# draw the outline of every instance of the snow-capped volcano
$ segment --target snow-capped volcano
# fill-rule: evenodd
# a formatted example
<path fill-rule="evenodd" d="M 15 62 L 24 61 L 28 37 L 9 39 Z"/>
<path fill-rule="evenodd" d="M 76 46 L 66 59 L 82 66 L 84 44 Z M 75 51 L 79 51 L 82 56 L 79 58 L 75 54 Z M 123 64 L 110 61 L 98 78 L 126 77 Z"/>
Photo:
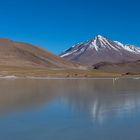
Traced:
<path fill-rule="evenodd" d="M 70 60 L 82 63 L 82 64 L 93 65 L 102 62 L 108 62 L 119 63 L 131 61 L 140 60 L 140 48 L 136 47 L 132 45 L 125 45 L 117 41 L 113 41 L 107 38 L 100 35 L 97 35 L 96 37 L 88 41 L 81 43 L 78 44 L 61 53 L 60 56 L 68 60 Z"/>

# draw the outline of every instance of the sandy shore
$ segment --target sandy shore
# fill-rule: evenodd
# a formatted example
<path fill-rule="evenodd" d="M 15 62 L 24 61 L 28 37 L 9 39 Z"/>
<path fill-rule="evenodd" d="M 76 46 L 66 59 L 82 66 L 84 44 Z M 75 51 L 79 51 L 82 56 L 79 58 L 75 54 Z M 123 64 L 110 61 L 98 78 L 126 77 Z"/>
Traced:
<path fill-rule="evenodd" d="M 37 80 L 35 79 L 42 80 L 54 80 L 52 79 L 57 80 L 57 79 L 60 80 L 58 79 L 62 80 L 60 79 L 64 80 L 69 79 L 67 80 L 80 79 L 82 80 L 87 79 L 92 79 L 90 80 L 95 79 L 111 79 L 118 80 L 124 78 L 139 79 L 140 79 L 140 76 L 127 76 L 113 77 L 108 77 L 102 76 L 104 77 L 99 76 L 98 78 L 98 76 L 94 77 L 46 77 L 32 76 L 20 76 L 11 75 L 7 76 L 0 76 L 0 79 L 33 79 Z"/>

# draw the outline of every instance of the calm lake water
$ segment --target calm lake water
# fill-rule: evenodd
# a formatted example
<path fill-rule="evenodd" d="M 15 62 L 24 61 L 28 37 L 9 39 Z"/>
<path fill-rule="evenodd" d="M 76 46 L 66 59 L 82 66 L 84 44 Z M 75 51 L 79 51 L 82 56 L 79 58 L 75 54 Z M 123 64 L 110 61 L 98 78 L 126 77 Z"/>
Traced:
<path fill-rule="evenodd" d="M 60 79 L 56 80 L 0 80 L 0 140 L 140 140 L 140 79 L 120 79 L 116 80 L 110 79 L 91 79 L 83 80 L 77 79 L 65 80 Z"/>

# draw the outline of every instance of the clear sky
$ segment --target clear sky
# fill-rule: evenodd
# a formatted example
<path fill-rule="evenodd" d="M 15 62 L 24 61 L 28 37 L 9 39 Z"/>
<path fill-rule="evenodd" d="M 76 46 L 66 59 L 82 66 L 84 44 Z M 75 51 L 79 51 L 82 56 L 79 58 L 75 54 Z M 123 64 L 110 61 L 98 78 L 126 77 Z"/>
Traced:
<path fill-rule="evenodd" d="M 94 37 L 95 35 L 100 34 L 108 37 L 114 40 L 117 40 L 122 42 L 136 45 L 140 46 L 140 0 L 0 0 L 0 36 L 5 38 L 9 38 L 14 40 L 27 42 L 44 47 L 53 52 L 57 54 L 63 50 L 72 46 L 73 44 L 87 40 Z"/>

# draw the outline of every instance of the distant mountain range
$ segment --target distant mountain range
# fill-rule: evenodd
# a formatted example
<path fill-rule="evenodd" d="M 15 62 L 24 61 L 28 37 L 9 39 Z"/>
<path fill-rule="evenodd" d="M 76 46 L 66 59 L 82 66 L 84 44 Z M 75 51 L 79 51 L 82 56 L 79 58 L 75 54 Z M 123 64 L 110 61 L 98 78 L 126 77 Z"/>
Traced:
<path fill-rule="evenodd" d="M 26 43 L 18 42 L 3 38 L 0 38 L 0 76 L 5 75 L 20 75 L 24 76 L 28 75 L 33 76 L 62 76 L 68 77 L 73 76 L 73 77 L 78 76 L 86 77 L 101 76 L 110 76 L 114 75 L 130 73 L 135 74 L 140 74 L 140 48 L 136 47 L 132 45 L 123 45 L 121 42 L 113 41 L 100 35 L 98 35 L 93 39 L 76 45 L 70 48 L 62 53 L 58 56 L 53 54 L 48 51 L 34 45 Z"/>
<path fill-rule="evenodd" d="M 97 35 L 96 37 L 90 40 L 73 46 L 60 54 L 60 58 L 61 57 L 67 60 L 80 63 L 94 68 L 97 69 L 103 69 L 101 70 L 116 72 L 116 71 L 123 72 L 140 72 L 140 62 L 139 64 L 140 56 L 140 48 L 137 47 L 133 45 L 125 45 L 117 41 L 112 41 L 112 40 L 107 38 L 100 35 Z M 132 63 L 135 63 L 135 68 L 132 68 Z M 127 67 L 126 65 L 127 63 Z M 121 64 L 121 68 L 120 66 Z"/>

